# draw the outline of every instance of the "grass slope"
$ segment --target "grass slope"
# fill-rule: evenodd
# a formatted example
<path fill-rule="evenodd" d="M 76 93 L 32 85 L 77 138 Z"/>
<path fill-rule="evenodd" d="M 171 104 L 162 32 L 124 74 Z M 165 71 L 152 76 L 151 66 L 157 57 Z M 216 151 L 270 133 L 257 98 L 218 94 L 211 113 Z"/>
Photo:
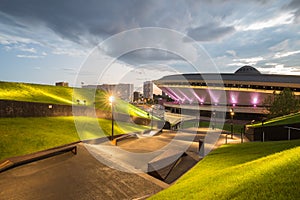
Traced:
<path fill-rule="evenodd" d="M 283 116 L 270 119 L 264 122 L 264 126 L 271 126 L 282 125 L 298 123 L 300 122 L 300 112 L 296 113 L 295 113 Z M 247 125 L 247 127 L 258 127 L 262 126 L 262 123 L 260 122 L 250 125 Z"/>
<path fill-rule="evenodd" d="M 78 105 L 77 99 L 80 101 L 80 105 L 84 105 L 84 100 L 86 106 L 94 106 L 98 109 L 103 110 L 110 110 L 110 107 L 108 103 L 108 99 L 109 95 L 105 92 L 101 90 L 97 90 L 86 88 L 76 88 L 45 85 L 24 83 L 6 82 L 0 82 L 0 100 L 11 100 L 32 102 L 47 103 L 55 104 L 72 105 Z M 146 118 L 148 117 L 146 112 L 124 101 L 117 99 L 115 105 L 115 112 L 125 113 L 132 116 L 136 116 Z"/>
<path fill-rule="evenodd" d="M 263 143 L 249 143 L 230 145 L 225 145 L 212 152 L 182 177 L 173 185 L 169 188 L 152 197 L 151 199 L 244 199 L 300 199 L 300 145 L 300 140 L 292 141 L 269 142 Z"/>
<path fill-rule="evenodd" d="M 15 100 L 19 101 L 38 102 L 44 103 L 63 104 L 72 105 L 70 104 L 77 103 L 72 101 L 73 88 L 65 87 L 59 87 L 47 85 L 32 84 L 26 83 L 4 82 L 0 82 L 0 98 L 4 100 Z M 78 91 L 74 99 L 82 99 L 82 97 Z M 82 93 L 88 93 L 88 90 L 82 90 Z M 86 94 L 82 94 L 82 95 L 90 96 Z M 88 103 L 92 101 L 87 101 Z"/>
<path fill-rule="evenodd" d="M 50 148 L 66 144 L 80 140 L 96 138 L 111 134 L 111 121 L 109 120 L 84 117 L 76 117 L 76 127 L 74 121 L 74 117 L 44 117 L 42 118 L 0 118 L 0 160 L 15 156 L 23 155 Z M 148 127 L 135 125 L 130 123 L 120 122 L 116 122 L 114 130 L 116 135 L 129 132 L 145 130 Z M 76 128 L 81 129 L 79 137 Z"/>

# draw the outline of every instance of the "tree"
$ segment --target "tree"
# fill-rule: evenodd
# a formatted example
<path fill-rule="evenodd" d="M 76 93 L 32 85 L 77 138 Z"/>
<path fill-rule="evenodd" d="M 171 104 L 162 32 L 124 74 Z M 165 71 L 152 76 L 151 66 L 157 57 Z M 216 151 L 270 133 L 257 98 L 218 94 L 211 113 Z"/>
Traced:
<path fill-rule="evenodd" d="M 287 88 L 286 88 L 279 93 L 273 92 L 273 96 L 269 96 L 269 97 L 265 99 L 264 104 L 269 112 L 269 117 L 276 117 L 289 114 L 292 113 L 298 112 L 300 108 L 300 103 L 299 99 L 295 96 L 291 89 Z"/>

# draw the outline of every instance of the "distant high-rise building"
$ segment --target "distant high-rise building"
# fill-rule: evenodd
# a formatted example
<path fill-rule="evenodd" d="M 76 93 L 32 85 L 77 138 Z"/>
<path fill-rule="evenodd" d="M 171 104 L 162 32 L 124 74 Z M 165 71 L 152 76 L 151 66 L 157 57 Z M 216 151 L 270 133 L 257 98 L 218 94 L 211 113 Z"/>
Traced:
<path fill-rule="evenodd" d="M 139 102 L 141 96 L 140 92 L 136 91 L 133 93 L 133 102 Z"/>
<path fill-rule="evenodd" d="M 145 83 L 144 81 L 143 90 L 143 97 L 146 99 L 153 99 L 153 82 L 151 81 L 146 81 Z"/>

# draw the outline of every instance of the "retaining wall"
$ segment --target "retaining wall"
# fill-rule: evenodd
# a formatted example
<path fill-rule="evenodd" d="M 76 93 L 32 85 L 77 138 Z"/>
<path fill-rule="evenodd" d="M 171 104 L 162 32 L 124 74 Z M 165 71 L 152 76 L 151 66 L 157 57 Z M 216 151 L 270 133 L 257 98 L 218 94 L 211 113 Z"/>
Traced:
<path fill-rule="evenodd" d="M 262 141 L 263 139 L 263 131 L 264 133 L 264 140 L 267 141 L 273 141 L 284 140 L 288 140 L 288 129 L 284 127 L 288 126 L 289 127 L 300 128 L 300 123 L 295 123 L 297 124 L 280 125 L 276 126 L 267 126 L 255 128 L 247 128 L 245 134 L 250 141 Z M 290 139 L 300 139 L 300 131 L 291 129 L 290 132 Z"/>
<path fill-rule="evenodd" d="M 111 119 L 111 111 L 95 110 L 93 107 L 72 105 L 63 105 L 44 103 L 27 102 L 19 101 L 4 100 L 0 100 L 0 117 L 45 117 L 68 116 L 85 116 L 102 118 L 107 119 Z M 151 120 L 146 118 L 134 117 L 126 114 L 120 113 L 114 113 L 114 118 L 116 121 L 133 122 L 137 124 L 144 125 L 150 125 Z M 160 122 L 155 120 L 153 123 L 154 126 L 157 126 Z"/>

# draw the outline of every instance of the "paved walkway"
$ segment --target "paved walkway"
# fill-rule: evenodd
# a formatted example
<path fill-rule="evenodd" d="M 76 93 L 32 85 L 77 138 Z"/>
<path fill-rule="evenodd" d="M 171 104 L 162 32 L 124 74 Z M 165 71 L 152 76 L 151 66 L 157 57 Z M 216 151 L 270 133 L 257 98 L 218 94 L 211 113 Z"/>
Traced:
<path fill-rule="evenodd" d="M 0 173 L 0 199 L 18 199 L 22 200 L 49 199 L 131 199 L 150 196 L 165 188 L 166 184 L 151 180 L 152 177 L 145 175 L 141 176 L 137 174 L 127 173 L 112 169 L 101 163 L 91 156 L 82 145 L 78 145 L 78 154 L 74 155 L 70 152 L 17 167 Z"/>
<path fill-rule="evenodd" d="M 167 187 L 168 185 L 142 172 L 146 167 L 149 160 L 162 153 L 164 147 L 168 146 L 172 149 L 181 150 L 181 145 L 190 144 L 188 148 L 184 149 L 189 155 L 188 161 L 194 164 L 200 159 L 198 149 L 199 145 L 198 141 L 203 140 L 206 134 L 213 135 L 216 130 L 194 128 L 181 132 L 168 131 L 156 136 L 137 139 L 130 139 L 119 142 L 117 148 L 123 152 L 112 150 L 111 145 L 103 141 L 98 145 L 86 145 L 92 147 L 88 150 L 95 150 L 100 158 L 105 159 L 108 163 L 108 165 L 103 164 L 93 157 L 83 146 L 83 144 L 78 144 L 78 152 L 76 156 L 70 152 L 34 162 L 11 169 L 0 173 L 0 199 L 20 199 L 24 200 L 45 199 L 124 199 L 145 198 L 154 194 Z M 153 157 L 141 157 L 138 160 L 133 157 L 126 157 L 126 152 L 138 154 L 154 152 Z M 228 136 L 228 143 L 241 142 L 237 134 L 232 141 Z M 178 173 L 183 174 L 191 165 L 181 165 L 183 166 Z M 216 145 L 220 145 L 226 143 L 222 134 Z M 178 178 L 178 174 L 173 174 L 169 180 L 171 182 Z M 121 171 L 114 169 L 120 167 Z M 199 133 L 195 134 L 196 130 Z"/>

